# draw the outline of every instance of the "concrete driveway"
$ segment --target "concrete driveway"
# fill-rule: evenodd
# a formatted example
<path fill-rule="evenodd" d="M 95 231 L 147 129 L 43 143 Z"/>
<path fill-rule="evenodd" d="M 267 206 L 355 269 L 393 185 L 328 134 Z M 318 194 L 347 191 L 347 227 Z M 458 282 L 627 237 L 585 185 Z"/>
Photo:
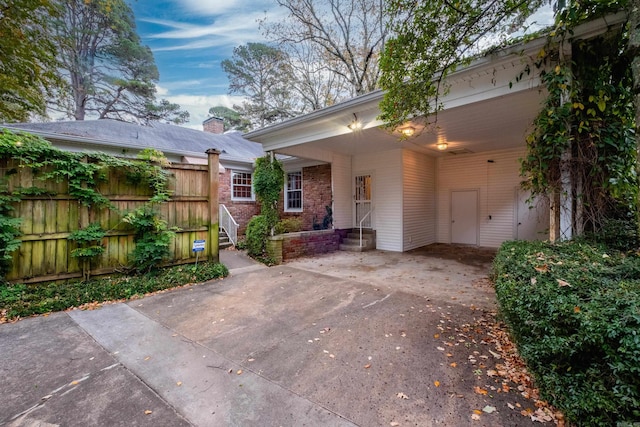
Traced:
<path fill-rule="evenodd" d="M 19 426 L 84 425 L 309 426 L 508 426 L 541 425 L 520 414 L 520 409 L 533 406 L 518 390 L 500 393 L 500 382 L 484 374 L 498 362 L 474 324 L 495 303 L 486 279 L 491 256 L 477 251 L 457 260 L 463 251 L 441 250 L 441 254 L 427 251 L 399 254 L 378 251 L 362 254 L 337 253 L 269 268 L 243 264 L 224 280 L 179 289 L 124 303 L 109 304 L 92 311 L 77 310 L 0 325 L 0 365 L 3 382 L 0 398 L 0 425 Z M 476 385 L 490 392 L 478 394 Z"/>

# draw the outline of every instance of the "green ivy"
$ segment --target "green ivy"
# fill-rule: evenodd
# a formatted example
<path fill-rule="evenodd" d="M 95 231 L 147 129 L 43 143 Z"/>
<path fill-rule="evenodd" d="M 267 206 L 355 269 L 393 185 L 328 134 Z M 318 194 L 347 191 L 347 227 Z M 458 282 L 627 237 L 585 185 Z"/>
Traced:
<path fill-rule="evenodd" d="M 98 223 L 93 223 L 83 229 L 78 229 L 71 233 L 68 239 L 77 243 L 79 246 L 71 251 L 71 256 L 81 259 L 83 270 L 83 276 L 85 280 L 89 280 L 90 276 L 91 261 L 105 252 L 105 248 L 102 244 L 102 239 L 105 237 L 106 233 Z"/>
<path fill-rule="evenodd" d="M 133 226 L 136 231 L 136 241 L 140 243 L 132 255 L 135 269 L 139 271 L 148 271 L 166 257 L 175 230 L 168 228 L 167 223 L 157 217 L 156 205 L 169 200 L 171 193 L 169 189 L 170 173 L 162 167 L 170 164 L 162 152 L 154 149 L 141 150 L 137 160 L 122 159 L 102 153 L 80 153 L 64 151 L 52 146 L 48 141 L 27 133 L 16 133 L 0 128 L 0 160 L 17 162 L 19 168 L 29 168 L 37 181 L 67 182 L 70 196 L 77 199 L 84 206 L 97 209 L 114 208 L 110 201 L 98 191 L 98 186 L 106 180 L 110 169 L 123 172 L 130 183 L 148 186 L 154 194 L 144 207 L 126 215 L 123 220 Z M 17 238 L 20 234 L 19 228 L 20 220 L 12 216 L 12 204 L 17 203 L 24 197 L 56 194 L 39 187 L 19 188 L 11 194 L 4 186 L 0 191 L 0 278 L 9 271 L 13 252 L 18 249 L 20 242 Z M 101 254 L 104 248 L 96 242 L 102 239 L 97 235 L 105 231 L 92 224 L 85 229 L 74 232 L 69 238 L 78 242 L 80 246 L 72 252 L 72 256 L 88 260 Z M 4 177 L 17 173 L 17 170 L 7 170 Z M 84 276 L 88 279 L 88 267 Z"/>
<path fill-rule="evenodd" d="M 564 192 L 562 171 L 571 174 L 573 180 L 581 184 L 580 192 L 576 196 L 582 205 L 585 230 L 599 232 L 611 219 L 633 221 L 638 191 L 638 183 L 635 169 L 637 152 L 634 137 L 634 110 L 631 91 L 632 79 L 629 58 L 619 54 L 628 40 L 618 33 L 611 33 L 585 41 L 573 42 L 571 61 L 558 53 L 561 44 L 571 36 L 567 26 L 560 26 L 552 35 L 547 46 L 540 52 L 538 65 L 542 81 L 548 92 L 542 108 L 535 120 L 533 130 L 527 137 L 527 154 L 521 161 L 521 174 L 527 178 L 522 185 L 536 194 L 552 195 Z"/>
<path fill-rule="evenodd" d="M 277 159 L 273 159 L 269 155 L 257 159 L 253 177 L 254 190 L 261 207 L 261 215 L 255 216 L 248 222 L 246 233 L 246 242 L 249 255 L 259 259 L 265 257 L 266 245 L 267 238 L 278 222 L 279 217 L 277 204 L 284 184 L 284 171 L 281 163 Z"/>

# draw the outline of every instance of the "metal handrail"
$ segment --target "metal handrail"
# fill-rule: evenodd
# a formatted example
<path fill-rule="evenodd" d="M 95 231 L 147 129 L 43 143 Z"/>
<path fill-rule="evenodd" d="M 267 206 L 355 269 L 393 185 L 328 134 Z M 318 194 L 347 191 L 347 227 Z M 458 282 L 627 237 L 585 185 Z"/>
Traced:
<path fill-rule="evenodd" d="M 371 214 L 372 210 L 371 208 L 366 215 L 360 220 L 359 225 L 359 234 L 360 242 L 359 244 L 361 249 L 362 247 L 362 224 L 365 219 Z"/>
<path fill-rule="evenodd" d="M 232 216 L 224 204 L 219 204 L 219 227 L 223 229 L 227 235 L 229 239 L 234 246 L 237 244 L 237 233 L 239 225 Z"/>

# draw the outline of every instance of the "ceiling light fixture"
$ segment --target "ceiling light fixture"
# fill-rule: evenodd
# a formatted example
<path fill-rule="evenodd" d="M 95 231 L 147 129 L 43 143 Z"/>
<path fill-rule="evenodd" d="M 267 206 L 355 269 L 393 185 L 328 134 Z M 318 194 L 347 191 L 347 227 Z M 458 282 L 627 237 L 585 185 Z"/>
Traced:
<path fill-rule="evenodd" d="M 356 131 L 362 129 L 362 124 L 358 119 L 355 113 L 352 115 L 354 116 L 354 120 L 348 125 L 348 127 L 350 130 L 355 132 Z"/>
<path fill-rule="evenodd" d="M 436 144 L 437 149 L 442 151 L 447 149 L 448 145 L 446 142 L 441 142 Z"/>
<path fill-rule="evenodd" d="M 415 128 L 411 126 L 410 126 L 400 129 L 400 131 L 404 136 L 408 137 L 412 136 L 415 132 Z"/>

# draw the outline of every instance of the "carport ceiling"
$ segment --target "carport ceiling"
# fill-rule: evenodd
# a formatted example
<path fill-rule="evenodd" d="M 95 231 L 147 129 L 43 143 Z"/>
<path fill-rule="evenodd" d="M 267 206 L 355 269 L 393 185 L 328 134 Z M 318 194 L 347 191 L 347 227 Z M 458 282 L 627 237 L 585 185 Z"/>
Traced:
<path fill-rule="evenodd" d="M 544 94 L 538 89 L 528 90 L 439 112 L 436 124 L 425 127 L 417 121 L 412 126 L 416 128 L 416 133 L 411 137 L 403 141 L 399 141 L 399 132 L 391 133 L 379 127 L 368 127 L 364 122 L 364 129 L 306 143 L 314 147 L 350 155 L 390 150 L 400 147 L 437 156 L 466 151 L 474 153 L 512 148 L 524 145 L 526 135 L 531 129 L 532 122 L 540 109 Z M 447 150 L 439 151 L 435 145 L 440 141 L 448 143 Z M 341 127 L 350 121 L 348 115 L 339 119 Z M 357 114 L 360 117 L 372 114 Z"/>

